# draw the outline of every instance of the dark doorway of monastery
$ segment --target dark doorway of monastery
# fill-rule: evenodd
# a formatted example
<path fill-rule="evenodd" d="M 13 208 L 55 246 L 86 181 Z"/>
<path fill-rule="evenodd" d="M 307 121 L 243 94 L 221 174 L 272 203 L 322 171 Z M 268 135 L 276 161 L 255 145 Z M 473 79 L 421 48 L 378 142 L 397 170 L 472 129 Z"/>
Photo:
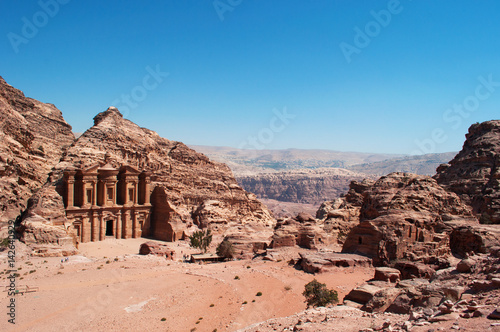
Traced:
<path fill-rule="evenodd" d="M 107 220 L 106 223 L 106 236 L 113 236 L 113 220 Z"/>

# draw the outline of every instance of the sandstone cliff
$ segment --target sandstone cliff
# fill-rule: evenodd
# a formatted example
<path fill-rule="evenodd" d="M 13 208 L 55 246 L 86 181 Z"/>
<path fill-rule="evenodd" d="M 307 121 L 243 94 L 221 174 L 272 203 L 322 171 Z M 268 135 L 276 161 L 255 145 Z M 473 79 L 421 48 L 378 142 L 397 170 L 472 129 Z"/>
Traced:
<path fill-rule="evenodd" d="M 234 228 L 243 224 L 253 227 L 260 231 L 267 230 L 269 243 L 275 220 L 265 206 L 258 201 L 253 194 L 247 193 L 238 185 L 227 165 L 210 161 L 205 155 L 196 152 L 182 143 L 171 141 L 161 137 L 153 131 L 138 126 L 130 121 L 123 118 L 121 113 L 114 106 L 94 117 L 94 125 L 83 134 L 68 148 L 60 162 L 53 169 L 53 182 L 43 187 L 49 197 L 54 189 L 62 192 L 60 187 L 62 171 L 69 167 L 83 167 L 98 163 L 108 163 L 115 167 L 126 164 L 151 173 L 152 186 L 151 199 L 153 206 L 151 221 L 153 233 L 148 235 L 158 239 L 171 240 L 172 233 L 176 234 L 175 238 L 179 239 L 195 229 L 208 227 L 219 233 L 229 232 L 234 233 Z M 34 206 L 29 211 L 42 210 L 38 207 Z"/>
<path fill-rule="evenodd" d="M 58 163 L 64 151 L 74 140 L 71 126 L 65 122 L 61 112 L 53 104 L 46 104 L 30 98 L 25 97 L 23 93 L 6 83 L 4 79 L 0 77 L 0 226 L 9 220 L 15 219 L 26 207 L 29 197 L 46 182 L 52 167 Z"/>
<path fill-rule="evenodd" d="M 466 135 L 466 140 L 461 151 L 450 162 L 439 167 L 435 177 L 439 184 L 451 191 L 456 193 L 467 203 L 472 206 L 474 212 L 482 223 L 500 224 L 500 119 L 472 125 Z"/>
<path fill-rule="evenodd" d="M 477 222 L 468 206 L 462 202 L 456 194 L 448 192 L 438 185 L 436 181 L 430 177 L 404 173 L 392 173 L 381 178 L 362 193 L 362 205 L 359 212 L 360 223 L 351 230 L 344 244 L 342 251 L 350 253 L 360 253 L 373 258 L 376 265 L 385 265 L 392 261 L 400 259 L 429 262 L 438 257 L 446 256 L 451 253 L 450 242 L 450 234 L 457 223 L 472 224 Z"/>
<path fill-rule="evenodd" d="M 287 171 L 272 173 L 263 173 L 252 176 L 243 176 L 237 177 L 237 181 L 244 188 L 250 192 L 255 193 L 259 198 L 266 199 L 272 199 L 285 202 L 312 204 L 318 205 L 327 200 L 336 198 L 348 190 L 350 181 L 355 180 L 361 180 L 367 177 L 366 175 L 338 168 L 322 168 L 320 169 L 304 169 Z"/>

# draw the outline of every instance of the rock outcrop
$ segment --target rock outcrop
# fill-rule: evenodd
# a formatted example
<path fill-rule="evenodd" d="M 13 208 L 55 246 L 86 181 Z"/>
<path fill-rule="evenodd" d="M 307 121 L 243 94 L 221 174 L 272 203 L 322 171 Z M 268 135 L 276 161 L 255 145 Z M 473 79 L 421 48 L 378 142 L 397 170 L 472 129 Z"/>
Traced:
<path fill-rule="evenodd" d="M 371 267 L 372 265 L 371 259 L 364 256 L 352 254 L 325 252 L 319 252 L 315 253 L 300 253 L 300 257 L 298 264 L 302 269 L 304 271 L 310 273 L 318 273 L 325 272 L 334 267 Z"/>
<path fill-rule="evenodd" d="M 167 245 L 152 241 L 148 241 L 146 242 L 141 244 L 140 248 L 139 249 L 139 254 L 142 255 L 151 255 L 162 256 L 168 259 L 173 260 L 175 255 L 175 251 L 173 250 Z"/>
<path fill-rule="evenodd" d="M 464 144 L 462 149 L 449 164 L 444 164 L 438 167 L 435 177 L 438 183 L 447 189 L 459 195 L 463 201 L 472 206 L 474 212 L 482 224 L 500 224 L 500 120 L 496 120 L 475 124 L 470 127 Z"/>
<path fill-rule="evenodd" d="M 279 219 L 275 229 L 271 246 L 273 248 L 296 246 L 309 249 L 318 249 L 319 246 L 326 246 L 333 242 L 335 237 L 325 231 L 323 227 L 323 224 L 308 214 L 302 213 L 293 218 Z"/>
<path fill-rule="evenodd" d="M 51 170 L 59 161 L 63 153 L 72 143 L 74 139 L 71 126 L 64 119 L 61 112 L 53 104 L 46 104 L 30 98 L 25 97 L 23 93 L 6 83 L 4 79 L 0 77 L 0 228 L 9 220 L 15 219 L 27 206 L 28 198 L 45 183 Z"/>
<path fill-rule="evenodd" d="M 362 198 L 362 204 L 359 214 L 360 223 L 351 230 L 343 246 L 342 252 L 362 254 L 374 258 L 374 265 L 385 265 L 394 260 L 406 259 L 412 261 L 427 261 L 432 257 L 441 257 L 450 254 L 450 234 L 453 228 L 447 222 L 477 223 L 469 207 L 462 202 L 456 194 L 448 192 L 438 185 L 436 181 L 430 177 L 404 173 L 392 173 L 387 176 L 382 177 L 371 186 L 363 191 Z"/>
<path fill-rule="evenodd" d="M 409 279 L 402 275 L 403 280 L 399 281 L 397 276 L 394 283 L 389 278 L 388 272 L 396 276 L 398 271 L 394 270 L 390 271 L 378 268 L 375 273 L 375 278 L 352 290 L 344 299 L 344 303 L 369 312 L 389 312 L 401 314 L 410 314 L 409 320 L 415 323 L 424 321 L 435 322 L 461 317 L 465 319 L 486 316 L 492 311 L 492 306 L 496 306 L 500 287 L 500 247 L 494 247 L 489 254 L 480 254 L 467 258 L 468 264 L 460 262 L 457 266 L 442 270 L 430 279 L 417 278 L 413 276 Z M 467 269 L 462 268 L 467 265 Z"/>
<path fill-rule="evenodd" d="M 322 221 L 324 229 L 326 232 L 336 237 L 338 243 L 343 243 L 347 235 L 359 222 L 360 211 L 363 203 L 363 193 L 373 185 L 374 181 L 365 178 L 363 181 L 352 181 L 349 186 L 349 190 L 347 194 L 333 201 L 324 202 L 320 207 L 316 213 L 316 217 Z"/>
<path fill-rule="evenodd" d="M 192 150 L 182 143 L 165 139 L 149 129 L 142 128 L 124 118 L 116 108 L 112 107 L 94 117 L 94 125 L 78 138 L 65 152 L 60 162 L 54 166 L 51 178 L 32 205 L 23 222 L 24 229 L 29 229 L 33 225 L 32 221 L 43 219 L 46 224 L 51 224 L 51 220 L 64 214 L 62 180 L 63 171 L 68 168 L 83 168 L 92 165 L 106 163 L 113 167 L 128 165 L 151 174 L 151 202 L 152 206 L 151 227 L 152 233 L 148 235 L 157 239 L 170 241 L 185 238 L 193 229 L 208 228 L 219 234 L 226 232 L 232 233 L 232 229 L 244 224 L 247 230 L 244 235 L 251 237 L 251 227 L 262 228 L 270 230 L 266 241 L 270 242 L 275 220 L 265 206 L 256 199 L 255 195 L 247 193 L 239 186 L 226 165 L 210 161 L 207 157 Z M 53 202 L 50 211 L 43 208 L 42 202 Z M 65 224 L 65 220 L 58 220 L 57 225 Z"/>

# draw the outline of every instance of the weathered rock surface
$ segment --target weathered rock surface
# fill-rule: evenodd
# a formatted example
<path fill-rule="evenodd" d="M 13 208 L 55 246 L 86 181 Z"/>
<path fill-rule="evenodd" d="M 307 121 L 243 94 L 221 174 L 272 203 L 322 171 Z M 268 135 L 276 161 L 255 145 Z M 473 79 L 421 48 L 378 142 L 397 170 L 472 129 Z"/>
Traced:
<path fill-rule="evenodd" d="M 359 222 L 360 211 L 363 203 L 363 193 L 373 185 L 374 181 L 365 178 L 362 182 L 352 181 L 349 185 L 349 190 L 346 195 L 335 200 L 325 202 L 321 205 L 316 214 L 317 218 L 323 221 L 325 231 L 332 235 L 337 237 L 338 243 L 343 243 L 347 235 Z"/>
<path fill-rule="evenodd" d="M 439 184 L 451 191 L 459 195 L 466 203 L 470 204 L 481 223 L 486 224 L 500 224 L 500 120 L 494 120 L 472 125 L 466 135 L 466 140 L 461 151 L 447 164 L 442 165 L 438 168 L 435 177 Z"/>
<path fill-rule="evenodd" d="M 328 252 L 306 253 L 300 253 L 300 259 L 298 263 L 305 272 L 312 273 L 319 273 L 324 272 L 333 267 L 353 267 L 357 266 L 362 267 L 368 267 L 372 265 L 371 259 L 364 256 L 357 255 Z"/>
<path fill-rule="evenodd" d="M 394 283 L 399 282 L 401 279 L 401 274 L 400 270 L 394 268 L 384 267 L 377 267 L 375 271 L 375 275 L 374 278 L 375 280 L 386 281 Z"/>
<path fill-rule="evenodd" d="M 241 176 L 237 177 L 238 183 L 246 190 L 256 194 L 259 198 L 290 202 L 312 204 L 320 204 L 326 200 L 338 197 L 348 189 L 349 182 L 353 180 L 362 180 L 366 175 L 339 168 L 321 168 L 319 169 L 303 169 L 260 174 L 249 176 Z"/>
<path fill-rule="evenodd" d="M 265 206 L 258 201 L 255 196 L 244 191 L 237 183 L 228 167 L 211 161 L 205 156 L 190 149 L 184 144 L 167 140 L 152 131 L 138 126 L 130 121 L 123 118 L 121 113 L 114 106 L 94 117 L 94 125 L 77 139 L 67 150 L 60 161 L 53 169 L 53 176 L 42 196 L 30 210 L 30 214 L 26 216 L 24 224 L 30 224 L 30 216 L 35 215 L 45 219 L 45 223 L 50 224 L 53 219 L 49 214 L 64 215 L 62 197 L 54 194 L 54 190 L 61 194 L 61 185 L 62 171 L 69 167 L 82 167 L 105 162 L 115 167 L 126 164 L 151 173 L 152 186 L 151 201 L 153 208 L 151 221 L 153 233 L 148 236 L 163 240 L 171 240 L 174 233 L 177 240 L 183 238 L 195 228 L 209 228 L 218 233 L 231 232 L 231 229 L 241 225 L 269 229 L 267 241 L 270 241 L 275 220 Z M 43 209 L 39 204 L 43 201 L 52 201 L 50 213 L 42 213 Z"/>
<path fill-rule="evenodd" d="M 334 238 L 323 229 L 323 224 L 308 214 L 300 213 L 294 218 L 289 218 L 282 220 L 278 220 L 274 233 L 271 247 L 276 248 L 283 247 L 298 246 L 309 249 L 318 249 L 318 247 L 328 245 L 333 242 Z"/>
<path fill-rule="evenodd" d="M 388 278 L 380 277 L 387 272 L 391 271 L 386 268 L 377 268 L 374 279 L 367 282 L 352 290 L 344 299 L 345 303 L 369 312 L 390 312 L 402 314 L 410 314 L 410 321 L 442 321 L 459 317 L 467 318 L 482 317 L 487 315 L 491 306 L 497 304 L 500 291 L 500 264 L 500 249 L 493 248 L 489 254 L 481 254 L 468 257 L 467 269 L 462 269 L 463 261 L 457 265 L 456 269 L 452 267 L 434 274 L 432 278 L 423 279 L 413 275 L 411 279 L 401 280 L 395 284 L 389 281 L 380 281 Z M 447 316 L 455 313 L 453 317 Z"/>
<path fill-rule="evenodd" d="M 472 215 L 470 208 L 462 202 L 457 195 L 446 191 L 441 187 L 430 177 L 404 173 L 392 173 L 387 176 L 382 177 L 362 193 L 362 204 L 359 214 L 360 223 L 351 230 L 343 246 L 342 252 L 362 254 L 374 258 L 374 265 L 388 265 L 391 260 L 406 259 L 412 261 L 425 260 L 431 257 L 447 256 L 450 252 L 449 240 L 452 229 L 446 222 L 451 221 L 467 223 L 478 222 Z"/>
<path fill-rule="evenodd" d="M 52 104 L 46 104 L 30 98 L 25 97 L 23 93 L 6 83 L 4 79 L 0 77 L 0 228 L 9 220 L 13 220 L 27 207 L 27 203 L 32 194 L 46 182 L 52 167 L 56 165 L 67 147 L 73 142 L 74 138 L 71 127 L 64 119 L 61 112 Z"/>
<path fill-rule="evenodd" d="M 163 256 L 167 258 L 168 259 L 174 259 L 174 252 L 168 245 L 152 241 L 147 241 L 149 242 L 142 243 L 139 249 L 139 254 L 142 255 L 150 255 L 148 254 L 159 256 Z"/>

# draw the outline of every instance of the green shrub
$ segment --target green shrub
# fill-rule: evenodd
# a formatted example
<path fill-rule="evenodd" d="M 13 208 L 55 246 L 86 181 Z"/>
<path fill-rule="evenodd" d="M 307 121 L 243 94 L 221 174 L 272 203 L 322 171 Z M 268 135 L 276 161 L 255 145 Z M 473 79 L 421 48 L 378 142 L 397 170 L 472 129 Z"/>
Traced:
<path fill-rule="evenodd" d="M 160 321 L 166 321 L 166 318 L 164 317 L 160 319 L 162 320 Z"/>
<path fill-rule="evenodd" d="M 306 298 L 306 300 L 308 307 L 312 306 L 314 307 L 321 306 L 325 306 L 329 304 L 334 304 L 338 303 L 338 293 L 333 290 L 329 290 L 326 286 L 326 284 L 319 283 L 315 278 L 314 280 L 305 285 L 305 289 L 303 293 Z"/>
<path fill-rule="evenodd" d="M 257 292 L 256 296 L 262 296 L 262 292 L 258 291 L 260 292 Z"/>
<path fill-rule="evenodd" d="M 210 245 L 212 241 L 212 235 L 210 230 L 205 231 L 207 232 L 201 231 L 194 232 L 190 237 L 189 235 L 190 242 L 190 246 L 194 248 L 198 248 L 204 252 L 205 253 L 206 253 L 208 248 Z"/>

